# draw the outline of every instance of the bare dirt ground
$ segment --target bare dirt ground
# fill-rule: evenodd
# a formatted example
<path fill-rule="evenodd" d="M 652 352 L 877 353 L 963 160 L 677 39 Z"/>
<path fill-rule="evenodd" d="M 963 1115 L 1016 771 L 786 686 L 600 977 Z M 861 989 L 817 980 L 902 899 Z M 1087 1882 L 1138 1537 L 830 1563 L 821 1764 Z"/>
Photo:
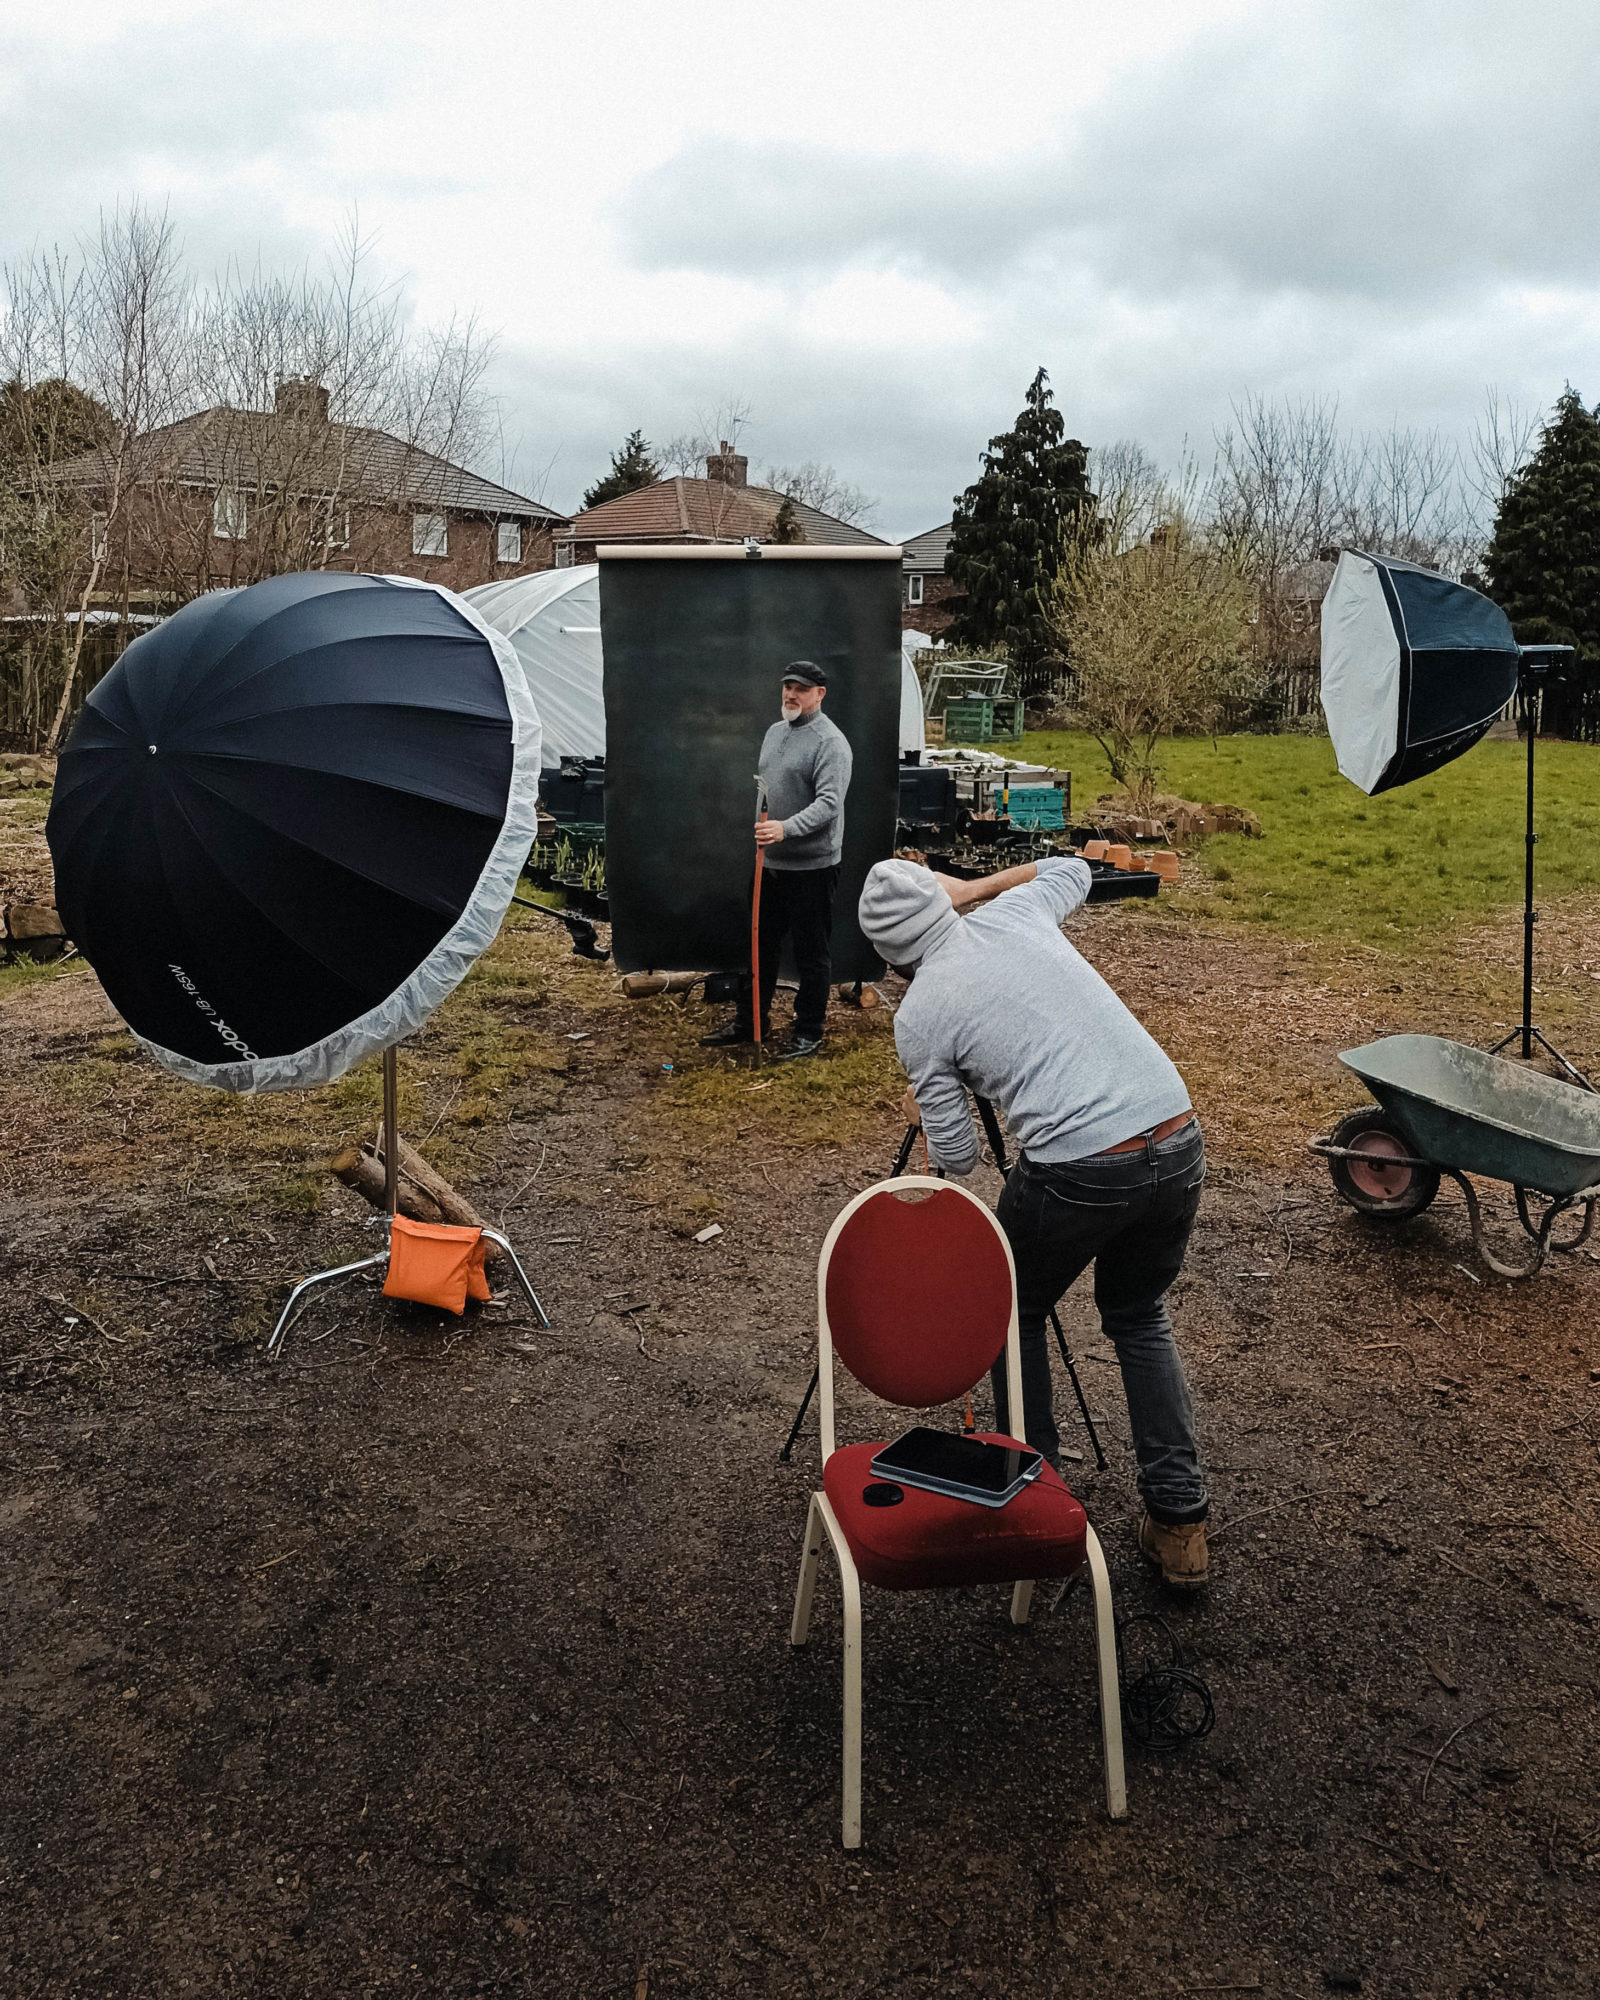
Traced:
<path fill-rule="evenodd" d="M 5 1764 L 0 1993 L 34 1996 L 753 1995 L 1593 1995 L 1599 1930 L 1600 1270 L 1585 1252 L 1516 1287 L 1475 1266 L 1458 1197 L 1393 1233 L 1342 1210 L 1302 1141 L 1360 1095 L 1333 1055 L 1372 1033 L 1427 1026 L 1483 1041 L 1512 1004 L 1510 921 L 1418 965 L 1116 910 L 1082 912 L 1073 933 L 1177 1055 L 1207 1124 L 1213 1174 L 1176 1308 L 1215 1487 L 1214 1586 L 1200 1602 L 1170 1602 L 1136 1560 L 1127 1431 L 1115 1369 L 1080 1297 L 1064 1313 L 1113 1462 L 1073 1478 L 1106 1542 L 1121 1611 L 1163 1611 L 1213 1688 L 1218 1724 L 1203 1745 L 1130 1758 L 1130 1819 L 1103 1817 L 1087 1609 L 1081 1591 L 1016 1631 L 999 1591 L 868 1600 L 864 1849 L 838 1846 L 838 1589 L 826 1569 L 810 1648 L 786 1644 L 805 1497 L 818 1472 L 814 1424 L 788 1467 L 777 1454 L 811 1361 L 816 1248 L 843 1199 L 886 1168 L 899 1135 L 887 1018 L 841 1014 L 829 1059 L 772 1077 L 705 1057 L 703 1007 L 619 1001 L 611 979 L 526 917 L 405 1057 L 407 1129 L 524 1248 L 554 1323 L 547 1333 L 515 1302 L 458 1323 L 348 1284 L 305 1316 L 278 1366 L 261 1349 L 291 1274 L 363 1253 L 365 1210 L 319 1164 L 373 1115 L 375 1074 L 299 1099 L 239 1103 L 184 1089 L 141 1057 L 80 965 L 0 1000 L 0 1514 L 7 1560 L 0 1708 Z M 1580 1058 L 1598 1046 L 1590 907 L 1551 911 L 1552 1019 Z M 885 1434 L 861 1397 L 846 1405 L 845 1436 Z"/>

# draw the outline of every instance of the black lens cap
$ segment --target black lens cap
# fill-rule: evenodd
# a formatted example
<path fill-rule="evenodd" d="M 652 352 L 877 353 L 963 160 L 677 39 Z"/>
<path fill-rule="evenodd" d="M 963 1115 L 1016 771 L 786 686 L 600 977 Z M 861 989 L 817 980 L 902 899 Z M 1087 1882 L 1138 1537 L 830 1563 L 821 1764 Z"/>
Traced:
<path fill-rule="evenodd" d="M 864 1486 L 862 1497 L 865 1504 L 874 1507 L 888 1507 L 900 1504 L 904 1498 L 904 1489 L 898 1485 L 886 1482 L 875 1482 Z"/>

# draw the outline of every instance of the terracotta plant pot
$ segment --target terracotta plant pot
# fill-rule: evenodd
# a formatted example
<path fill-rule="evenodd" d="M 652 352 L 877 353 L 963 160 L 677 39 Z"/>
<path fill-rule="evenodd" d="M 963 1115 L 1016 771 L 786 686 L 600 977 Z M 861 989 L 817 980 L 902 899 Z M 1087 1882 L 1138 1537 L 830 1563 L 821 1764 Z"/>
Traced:
<path fill-rule="evenodd" d="M 1163 882 L 1175 883 L 1179 880 L 1180 868 L 1177 854 L 1169 850 L 1157 850 L 1146 856 L 1146 865 L 1149 870 L 1157 874 Z"/>
<path fill-rule="evenodd" d="M 1108 844 L 1105 840 L 1089 840 L 1083 848 L 1083 858 L 1092 861 L 1105 860 L 1107 856 Z"/>
<path fill-rule="evenodd" d="M 1131 850 L 1126 844 L 1108 844 L 1104 857 L 1107 862 L 1118 869 L 1128 870 L 1131 860 Z"/>

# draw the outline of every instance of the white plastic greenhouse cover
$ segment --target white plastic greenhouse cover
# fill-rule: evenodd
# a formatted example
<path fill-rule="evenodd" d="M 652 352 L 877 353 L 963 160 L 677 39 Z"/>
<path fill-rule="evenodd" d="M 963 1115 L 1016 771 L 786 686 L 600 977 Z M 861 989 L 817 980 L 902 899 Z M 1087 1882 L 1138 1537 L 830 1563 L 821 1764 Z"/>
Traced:
<path fill-rule="evenodd" d="M 916 674 L 913 662 L 914 652 L 932 643 L 928 636 L 917 632 L 905 632 L 902 636 L 902 675 L 899 742 L 901 752 L 920 751 L 925 747 L 925 735 L 921 685 Z"/>
<path fill-rule="evenodd" d="M 543 728 L 543 763 L 554 767 L 562 756 L 603 757 L 606 745 L 597 563 L 544 571 L 472 588 L 462 595 L 493 629 L 509 639 L 521 663 Z"/>

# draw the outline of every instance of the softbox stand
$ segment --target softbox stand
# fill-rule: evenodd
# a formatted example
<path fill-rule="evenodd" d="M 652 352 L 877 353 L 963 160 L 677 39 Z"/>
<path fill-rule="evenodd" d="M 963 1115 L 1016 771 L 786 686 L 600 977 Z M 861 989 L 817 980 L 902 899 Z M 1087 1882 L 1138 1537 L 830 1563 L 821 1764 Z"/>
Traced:
<path fill-rule="evenodd" d="M 1094 1450 L 1098 1469 L 1104 1471 L 1108 1464 L 1056 1311 L 1052 1305 L 1048 1316 L 1089 1437 Z M 992 1102 L 974 1092 L 975 1102 L 999 1172 L 1004 1180 L 1010 1176 L 1004 1140 Z M 788 1463 L 819 1381 L 819 1365 L 815 1365 L 780 1456 L 782 1462 Z M 904 1173 L 918 1129 L 917 1125 L 909 1125 L 892 1168 L 890 1178 L 898 1178 Z"/>
<path fill-rule="evenodd" d="M 1514 1042 L 1519 1042 L 1522 1061 L 1531 1061 L 1536 1043 L 1577 1086 L 1593 1091 L 1595 1087 L 1551 1042 L 1533 1020 L 1534 938 L 1537 915 L 1535 904 L 1535 743 L 1544 687 L 1575 655 L 1574 648 L 1563 646 L 1529 646 L 1519 648 L 1518 699 L 1526 731 L 1525 821 L 1525 869 L 1522 1014 L 1521 1023 L 1490 1048 L 1489 1054 L 1499 1054 Z"/>
<path fill-rule="evenodd" d="M 382 1055 L 384 1202 L 383 1222 L 390 1230 L 398 1210 L 399 1170 L 398 1099 L 398 1047 L 390 1046 Z M 304 1294 L 325 1283 L 389 1263 L 392 1251 L 387 1243 L 383 1249 L 371 1256 L 308 1276 L 295 1284 L 265 1349 L 270 1360 L 280 1359 L 288 1326 Z M 520 1286 L 545 1329 L 551 1324 L 509 1240 L 500 1232 L 483 1225 L 481 1235 L 505 1252 Z"/>

